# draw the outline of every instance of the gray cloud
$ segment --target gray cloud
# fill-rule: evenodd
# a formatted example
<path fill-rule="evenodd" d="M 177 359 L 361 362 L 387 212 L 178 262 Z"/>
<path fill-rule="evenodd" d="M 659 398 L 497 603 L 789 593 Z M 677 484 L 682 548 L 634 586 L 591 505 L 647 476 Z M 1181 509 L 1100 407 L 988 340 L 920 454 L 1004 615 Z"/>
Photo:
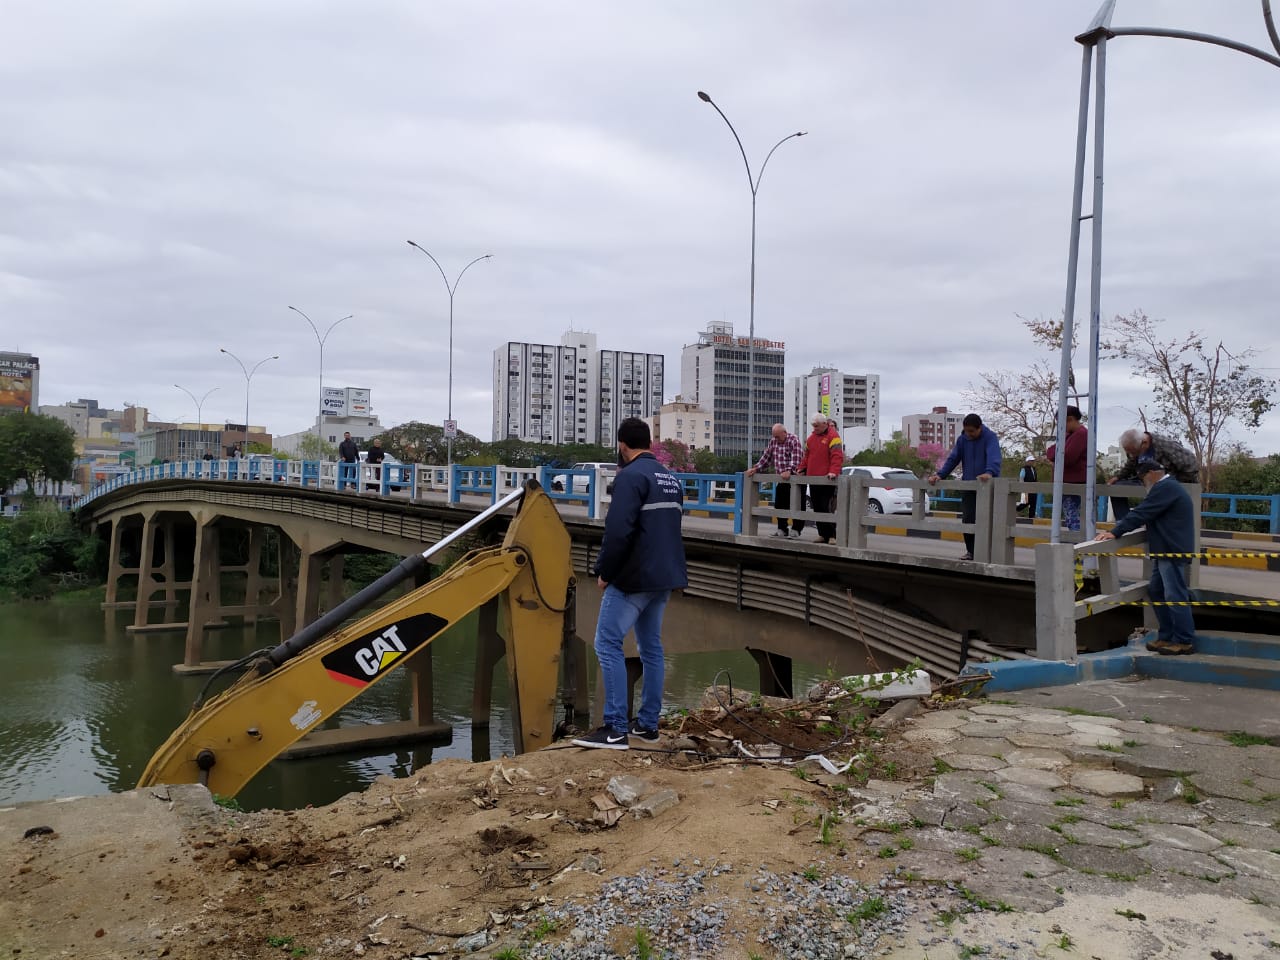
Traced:
<path fill-rule="evenodd" d="M 1072 40 L 1095 13 L 1089 3 L 774 4 L 725 1 L 695 5 L 248 3 L 210 5 L 56 3 L 9 10 L 0 55 L 0 346 L 39 353 L 45 402 L 91 395 L 110 405 L 133 400 L 174 418 L 195 414 L 173 382 L 201 391 L 218 385 L 205 415 L 239 419 L 244 380 L 219 345 L 252 360 L 280 353 L 254 380 L 252 414 L 279 433 L 304 428 L 315 406 L 317 345 L 290 303 L 322 323 L 355 313 L 328 341 L 326 382 L 370 386 L 383 421 L 444 418 L 448 300 L 432 265 L 403 242 L 419 241 L 454 272 L 478 254 L 496 255 L 467 274 L 456 299 L 454 407 L 464 429 L 488 436 L 491 350 L 505 339 L 553 340 L 570 325 L 599 332 L 604 346 L 665 352 L 670 363 L 709 319 L 746 324 L 750 198 L 737 149 L 721 121 L 693 92 L 708 89 L 735 123 L 755 164 L 777 139 L 800 128 L 811 134 L 775 154 L 759 194 L 757 331 L 788 342 L 789 374 L 821 362 L 883 375 L 885 432 L 904 414 L 938 402 L 954 406 L 978 370 L 1025 367 L 1035 355 L 1016 317 L 1058 314 L 1063 298 L 1080 49 Z M 1171 331 L 1206 327 L 1235 347 L 1273 347 L 1280 274 L 1274 268 L 1274 225 L 1280 217 L 1280 71 L 1231 52 L 1179 42 L 1120 37 L 1109 46 L 1104 312 L 1167 316 Z M 1185 26 L 1267 44 L 1257 3 L 1119 2 L 1115 23 Z M 1123 413 L 1149 401 L 1121 367 L 1105 367 L 1101 437 L 1121 431 Z M 1280 420 L 1252 438 L 1259 450 L 1280 450 Z"/>

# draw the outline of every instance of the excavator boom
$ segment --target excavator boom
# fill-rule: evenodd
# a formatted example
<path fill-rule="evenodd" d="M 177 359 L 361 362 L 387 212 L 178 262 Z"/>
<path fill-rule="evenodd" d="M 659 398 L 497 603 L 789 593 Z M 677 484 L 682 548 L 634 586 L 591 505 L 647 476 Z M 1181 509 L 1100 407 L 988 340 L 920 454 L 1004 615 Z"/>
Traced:
<path fill-rule="evenodd" d="M 570 539 L 551 500 L 533 481 L 464 527 L 468 530 L 513 500 L 520 505 L 501 546 L 470 552 L 440 577 L 333 632 L 315 631 L 376 600 L 423 564 L 406 562 L 401 577 L 384 577 L 249 667 L 233 685 L 195 709 L 153 756 L 138 785 L 204 782 L 213 793 L 233 797 L 258 771 L 297 740 L 418 653 L 460 619 L 493 599 L 499 603 L 499 622 L 506 626 L 506 658 L 513 697 L 516 741 L 525 752 L 548 745 L 552 736 L 565 618 L 572 597 Z M 438 550 L 439 545 L 410 561 L 422 560 Z"/>

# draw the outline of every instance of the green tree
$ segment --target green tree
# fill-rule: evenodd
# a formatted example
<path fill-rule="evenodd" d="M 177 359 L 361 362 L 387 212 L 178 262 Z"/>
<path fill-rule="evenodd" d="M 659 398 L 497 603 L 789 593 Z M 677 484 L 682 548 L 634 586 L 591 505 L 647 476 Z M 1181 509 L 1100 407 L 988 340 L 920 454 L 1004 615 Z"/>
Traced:
<path fill-rule="evenodd" d="M 298 448 L 301 458 L 309 460 L 335 460 L 337 455 L 337 445 L 313 433 L 308 433 L 299 440 Z"/>
<path fill-rule="evenodd" d="M 448 445 L 442 426 L 414 421 L 410 421 L 388 429 L 376 437 L 386 452 L 401 461 L 407 463 L 442 465 L 448 461 Z M 477 437 L 460 431 L 453 444 L 454 462 L 464 462 L 481 452 L 484 445 Z"/>
<path fill-rule="evenodd" d="M 694 462 L 688 446 L 679 440 L 663 440 L 653 444 L 653 454 L 657 460 L 673 472 L 692 472 L 694 468 Z"/>
<path fill-rule="evenodd" d="M 20 479 L 26 481 L 29 494 L 34 495 L 34 488 L 43 481 L 63 481 L 71 479 L 75 456 L 75 436 L 70 427 L 54 417 L 24 412 L 0 416 L 0 491 L 11 489 Z"/>
<path fill-rule="evenodd" d="M 1179 433 L 1196 454 L 1205 490 L 1212 490 L 1222 431 L 1233 420 L 1249 430 L 1255 430 L 1272 407 L 1277 381 L 1254 374 L 1248 362 L 1258 354 L 1253 348 L 1231 352 L 1220 339 L 1215 345 L 1193 330 L 1182 338 L 1163 339 L 1160 331 L 1161 319 L 1152 319 L 1139 309 L 1127 316 L 1118 316 L 1106 326 L 1109 339 L 1106 346 L 1108 356 L 1130 361 L 1135 374 L 1149 382 L 1155 395 L 1157 422 Z"/>
<path fill-rule="evenodd" d="M 709 448 L 695 449 L 692 455 L 694 472 L 701 473 L 719 473 L 719 457 Z"/>

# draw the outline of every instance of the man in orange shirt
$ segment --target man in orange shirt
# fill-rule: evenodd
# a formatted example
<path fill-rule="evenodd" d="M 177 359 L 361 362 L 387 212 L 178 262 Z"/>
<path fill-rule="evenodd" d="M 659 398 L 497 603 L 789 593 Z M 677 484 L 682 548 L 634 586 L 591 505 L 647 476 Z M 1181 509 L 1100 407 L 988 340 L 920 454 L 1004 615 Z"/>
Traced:
<path fill-rule="evenodd" d="M 797 472 L 812 477 L 824 476 L 833 481 L 839 476 L 844 459 L 842 441 L 834 427 L 824 414 L 815 414 L 811 421 L 813 430 L 805 442 L 805 450 Z M 818 513 L 831 513 L 831 504 L 836 488 L 830 485 L 810 485 L 810 498 L 814 511 Z M 829 543 L 835 539 L 836 525 L 831 522 L 817 521 L 819 543 Z"/>

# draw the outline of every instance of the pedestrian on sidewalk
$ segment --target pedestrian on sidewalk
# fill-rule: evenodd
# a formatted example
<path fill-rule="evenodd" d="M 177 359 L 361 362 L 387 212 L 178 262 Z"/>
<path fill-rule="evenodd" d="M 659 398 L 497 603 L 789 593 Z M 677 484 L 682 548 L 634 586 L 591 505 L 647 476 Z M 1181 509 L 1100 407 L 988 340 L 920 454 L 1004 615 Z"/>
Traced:
<path fill-rule="evenodd" d="M 1131 508 L 1125 518 L 1115 524 L 1112 530 L 1098 533 L 1094 540 L 1101 541 L 1113 540 L 1145 525 L 1148 548 L 1152 556 L 1152 572 L 1148 585 L 1148 598 L 1152 602 L 1159 627 L 1157 638 L 1146 643 L 1148 649 L 1163 655 L 1186 655 L 1194 652 L 1195 626 L 1189 602 L 1188 574 L 1191 556 L 1195 553 L 1195 511 L 1187 491 L 1155 460 L 1142 460 L 1136 466 L 1137 476 L 1148 491 L 1147 497 Z"/>
<path fill-rule="evenodd" d="M 658 724 L 663 696 L 665 669 L 661 636 L 663 614 L 672 590 L 687 587 L 687 570 L 681 530 L 683 499 L 681 483 L 650 453 L 651 433 L 646 421 L 632 417 L 621 422 L 617 435 L 620 464 L 605 522 L 604 537 L 594 566 L 602 596 L 594 642 L 604 694 L 603 726 L 571 742 L 581 747 L 626 750 L 629 736 L 651 743 L 659 741 Z M 641 701 L 635 720 L 628 720 L 628 685 L 623 640 L 633 629 L 643 667 Z"/>
<path fill-rule="evenodd" d="M 774 423 L 771 438 L 756 464 L 745 471 L 747 477 L 769 467 L 785 481 L 774 485 L 774 509 L 790 511 L 792 484 L 788 482 L 793 474 L 797 471 L 803 455 L 803 448 L 799 437 L 789 433 L 782 423 Z M 787 517 L 776 517 L 778 529 L 774 536 L 785 538 L 789 537 Z M 790 521 L 793 534 L 798 539 L 805 525 L 803 518 Z"/>
<path fill-rule="evenodd" d="M 947 477 L 958 464 L 962 465 L 962 481 L 978 480 L 985 483 L 1000 475 L 1002 456 L 997 435 L 988 427 L 984 426 L 980 416 L 971 412 L 962 420 L 962 434 L 957 439 L 951 452 L 936 473 L 927 478 L 930 485 L 935 485 L 942 479 Z M 977 491 L 972 490 L 961 491 L 962 513 L 962 523 L 975 524 Z M 972 561 L 975 545 L 975 534 L 963 533 L 967 551 L 960 559 Z"/>
<path fill-rule="evenodd" d="M 1035 455 L 1028 455 L 1020 471 L 1019 478 L 1022 482 L 1035 483 L 1038 479 L 1035 464 Z M 1038 501 L 1038 494 L 1034 492 L 1027 492 L 1022 495 L 1022 501 L 1018 506 L 1019 511 L 1025 509 L 1029 519 L 1034 520 Z"/>
<path fill-rule="evenodd" d="M 837 431 L 826 416 L 820 413 L 814 415 L 811 421 L 812 432 L 805 442 L 805 450 L 798 469 L 799 473 L 812 477 L 825 477 L 829 480 L 835 480 L 840 474 L 843 463 L 843 445 Z M 836 487 L 832 485 L 809 485 L 809 496 L 814 513 L 827 514 L 832 513 L 832 503 Z M 817 521 L 818 542 L 826 544 L 834 541 L 836 534 L 836 524 L 829 521 Z"/>

